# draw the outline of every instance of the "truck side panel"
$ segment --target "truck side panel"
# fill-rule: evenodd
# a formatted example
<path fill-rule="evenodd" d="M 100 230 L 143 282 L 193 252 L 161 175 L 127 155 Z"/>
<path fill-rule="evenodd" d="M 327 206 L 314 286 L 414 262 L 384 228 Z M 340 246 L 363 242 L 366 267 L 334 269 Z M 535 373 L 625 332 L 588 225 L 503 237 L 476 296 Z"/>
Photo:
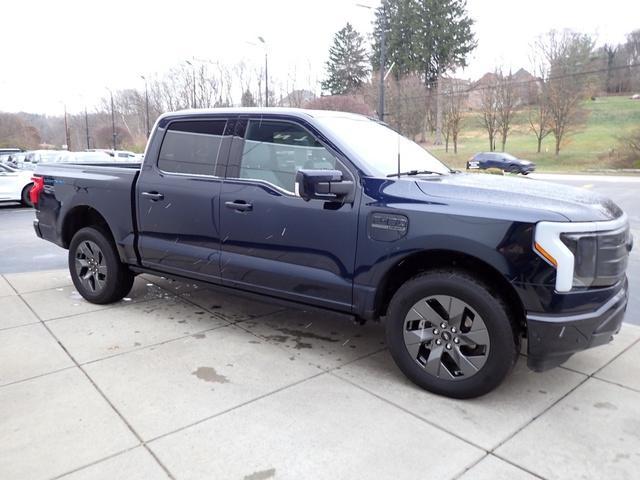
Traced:
<path fill-rule="evenodd" d="M 68 248 L 70 229 L 77 228 L 79 222 L 88 215 L 99 214 L 107 224 L 116 244 L 122 261 L 131 264 L 138 264 L 135 249 L 135 228 L 133 219 L 132 200 L 133 185 L 139 173 L 137 168 L 98 166 L 89 166 L 69 164 L 42 164 L 37 167 L 34 175 L 44 177 L 44 188 L 36 211 L 37 227 L 42 237 L 55 243 L 64 248 Z"/>

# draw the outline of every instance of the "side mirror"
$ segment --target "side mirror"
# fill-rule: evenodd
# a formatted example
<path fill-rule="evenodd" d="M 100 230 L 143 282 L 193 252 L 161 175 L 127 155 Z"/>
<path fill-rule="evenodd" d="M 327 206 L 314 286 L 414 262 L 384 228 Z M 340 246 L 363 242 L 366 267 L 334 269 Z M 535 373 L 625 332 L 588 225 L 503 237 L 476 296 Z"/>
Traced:
<path fill-rule="evenodd" d="M 296 175 L 296 193 L 306 201 L 313 199 L 317 199 L 331 201 L 341 199 L 349 195 L 354 190 L 354 185 L 352 181 L 348 180 L 343 180 L 343 175 L 341 171 L 335 170 L 299 170 Z"/>

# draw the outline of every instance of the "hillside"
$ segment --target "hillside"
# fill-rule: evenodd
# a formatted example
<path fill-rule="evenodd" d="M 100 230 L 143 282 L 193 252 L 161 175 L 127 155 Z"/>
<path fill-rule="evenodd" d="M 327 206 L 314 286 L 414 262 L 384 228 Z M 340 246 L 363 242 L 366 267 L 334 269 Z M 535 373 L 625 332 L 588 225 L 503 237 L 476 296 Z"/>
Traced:
<path fill-rule="evenodd" d="M 554 136 L 550 135 L 544 140 L 541 154 L 536 153 L 536 138 L 529 130 L 527 111 L 517 112 L 514 125 L 507 141 L 506 151 L 519 157 L 535 161 L 539 170 L 550 171 L 583 171 L 595 169 L 620 168 L 619 150 L 620 146 L 619 138 L 632 130 L 640 129 L 640 101 L 625 97 L 604 97 L 584 102 L 583 106 L 586 111 L 586 118 L 584 124 L 575 129 L 566 139 L 558 157 L 554 156 Z M 449 153 L 445 153 L 444 146 L 425 145 L 427 149 L 454 168 L 464 168 L 467 160 L 475 153 L 488 150 L 488 138 L 486 132 L 481 128 L 479 114 L 475 112 L 467 115 L 459 142 L 457 155 L 452 154 L 452 145 Z M 633 167 L 640 168 L 637 163 Z"/>

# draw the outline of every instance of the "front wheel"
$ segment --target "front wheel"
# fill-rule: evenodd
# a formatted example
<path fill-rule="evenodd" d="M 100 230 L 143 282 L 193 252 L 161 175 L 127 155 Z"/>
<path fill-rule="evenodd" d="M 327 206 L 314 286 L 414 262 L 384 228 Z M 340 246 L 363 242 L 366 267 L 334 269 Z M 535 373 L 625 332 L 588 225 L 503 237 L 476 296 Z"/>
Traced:
<path fill-rule="evenodd" d="M 386 326 L 387 343 L 396 364 L 410 380 L 428 391 L 453 398 L 472 398 L 488 393 L 500 384 L 515 364 L 518 352 L 518 339 L 509 317 L 509 310 L 499 298 L 490 293 L 488 287 L 465 272 L 452 270 L 428 272 L 413 278 L 400 287 L 389 305 Z"/>
<path fill-rule="evenodd" d="M 115 246 L 111 240 L 110 236 L 100 229 L 91 227 L 81 228 L 74 236 L 69 247 L 69 254 L 68 259 L 70 272 L 74 285 L 83 298 L 92 303 L 99 304 L 113 303 L 123 298 L 131 289 L 135 277 L 125 265 L 121 263 Z"/>

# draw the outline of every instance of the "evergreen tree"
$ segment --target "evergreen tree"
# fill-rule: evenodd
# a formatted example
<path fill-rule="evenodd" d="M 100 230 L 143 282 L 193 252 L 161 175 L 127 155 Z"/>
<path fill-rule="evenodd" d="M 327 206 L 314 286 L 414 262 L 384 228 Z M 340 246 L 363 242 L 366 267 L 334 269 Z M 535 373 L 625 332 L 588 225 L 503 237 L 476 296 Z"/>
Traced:
<path fill-rule="evenodd" d="M 369 74 L 368 59 L 364 44 L 364 39 L 362 35 L 353 28 L 351 24 L 347 23 L 346 26 L 335 35 L 333 44 L 329 51 L 329 60 L 327 63 L 327 79 L 322 82 L 322 88 L 328 91 L 333 95 L 341 95 L 350 93 L 362 86 Z"/>
<path fill-rule="evenodd" d="M 374 69 L 379 69 L 380 40 L 382 28 L 386 28 L 387 66 L 394 62 L 394 76 L 398 78 L 409 73 L 419 74 L 427 86 L 432 86 L 442 74 L 449 70 L 466 66 L 466 57 L 477 45 L 471 28 L 473 21 L 468 16 L 466 10 L 466 0 L 384 0 L 376 12 L 372 61 Z"/>

